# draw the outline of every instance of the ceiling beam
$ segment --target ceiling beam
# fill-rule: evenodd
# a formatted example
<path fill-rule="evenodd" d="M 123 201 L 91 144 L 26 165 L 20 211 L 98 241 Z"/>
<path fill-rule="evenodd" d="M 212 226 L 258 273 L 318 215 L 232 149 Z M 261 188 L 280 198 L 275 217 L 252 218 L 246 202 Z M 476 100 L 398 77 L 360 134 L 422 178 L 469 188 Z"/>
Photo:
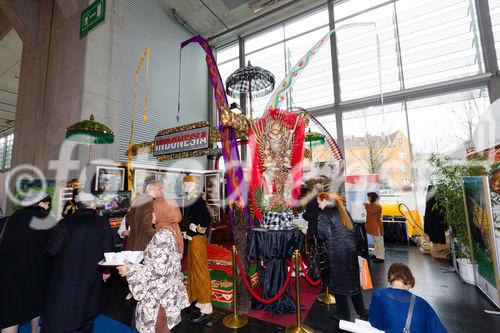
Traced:
<path fill-rule="evenodd" d="M 0 0 L 0 8 L 12 25 L 24 43 L 29 44 L 34 44 L 38 28 L 38 16 L 40 5 L 40 1 L 30 0 Z"/>
<path fill-rule="evenodd" d="M 12 28 L 10 21 L 2 10 L 0 8 L 0 40 L 2 40 L 9 32 Z"/>
<path fill-rule="evenodd" d="M 57 3 L 62 13 L 65 18 L 69 18 L 70 17 L 79 11 L 79 1 L 77 0 L 56 0 Z"/>

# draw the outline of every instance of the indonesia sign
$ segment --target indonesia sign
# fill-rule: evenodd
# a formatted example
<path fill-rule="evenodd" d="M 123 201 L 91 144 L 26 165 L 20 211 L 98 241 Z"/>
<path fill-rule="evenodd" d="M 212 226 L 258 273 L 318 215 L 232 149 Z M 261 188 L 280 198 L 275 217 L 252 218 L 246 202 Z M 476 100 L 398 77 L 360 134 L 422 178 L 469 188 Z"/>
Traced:
<path fill-rule="evenodd" d="M 170 159 L 205 155 L 206 151 L 209 147 L 209 126 L 204 122 L 190 124 L 159 132 L 154 140 L 153 155 L 162 159 Z"/>

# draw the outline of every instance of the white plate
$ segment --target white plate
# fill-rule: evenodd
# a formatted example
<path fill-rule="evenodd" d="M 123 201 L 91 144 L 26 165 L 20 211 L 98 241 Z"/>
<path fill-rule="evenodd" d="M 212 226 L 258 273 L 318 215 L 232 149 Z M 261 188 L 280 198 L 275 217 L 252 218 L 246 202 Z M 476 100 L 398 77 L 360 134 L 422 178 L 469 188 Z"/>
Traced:
<path fill-rule="evenodd" d="M 120 266 L 125 264 L 121 263 L 123 264 L 109 263 L 107 263 L 104 259 L 98 262 L 99 267 L 100 266 L 103 267 L 115 267 Z"/>

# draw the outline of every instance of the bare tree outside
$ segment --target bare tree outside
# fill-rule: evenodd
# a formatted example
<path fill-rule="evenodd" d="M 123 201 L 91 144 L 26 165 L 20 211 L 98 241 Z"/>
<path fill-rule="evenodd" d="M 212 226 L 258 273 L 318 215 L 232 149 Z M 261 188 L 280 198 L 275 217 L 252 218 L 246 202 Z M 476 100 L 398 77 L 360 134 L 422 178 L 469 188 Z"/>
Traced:
<path fill-rule="evenodd" d="M 383 133 L 379 136 L 372 135 L 366 132 L 364 137 L 360 140 L 367 151 L 366 155 L 364 157 L 367 168 L 369 173 L 374 174 L 379 174 L 382 169 L 383 165 L 389 160 L 392 152 L 388 152 L 388 148 L 390 147 L 391 143 L 388 137 Z"/>

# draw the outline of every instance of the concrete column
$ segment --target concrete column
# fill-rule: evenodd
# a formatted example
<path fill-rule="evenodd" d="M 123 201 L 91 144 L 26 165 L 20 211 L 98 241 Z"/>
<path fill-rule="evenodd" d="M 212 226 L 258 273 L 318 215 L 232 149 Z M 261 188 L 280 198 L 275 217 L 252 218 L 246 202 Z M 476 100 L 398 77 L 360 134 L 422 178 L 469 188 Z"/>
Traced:
<path fill-rule="evenodd" d="M 49 177 L 48 168 L 48 161 L 57 158 L 60 147 L 64 139 L 65 126 L 80 119 L 81 99 L 83 85 L 85 41 L 79 39 L 79 12 L 65 19 L 54 0 L 26 0 L 24 1 L 1 1 L 0 6 L 23 41 L 23 48 L 14 134 L 15 138 L 13 150 L 12 168 L 26 163 L 37 167 Z M 87 1 L 82 1 L 80 5 L 82 10 L 86 5 Z"/>
<path fill-rule="evenodd" d="M 121 76 L 121 58 L 123 27 L 123 0 L 107 0 L 106 20 L 93 30 L 85 38 L 80 39 L 79 30 L 81 12 L 89 5 L 90 0 L 77 0 L 69 2 L 52 0 L 34 0 L 10 1 L 2 0 L 0 7 L 23 40 L 23 49 L 16 120 L 12 167 L 24 164 L 32 165 L 43 171 L 48 178 L 53 178 L 56 174 L 48 169 L 49 161 L 58 159 L 60 147 L 64 141 L 66 127 L 93 114 L 97 120 L 117 131 L 118 125 Z M 116 145 L 95 146 L 94 156 L 116 160 Z M 81 161 L 82 168 L 88 160 L 88 147 L 81 146 L 73 152 L 73 158 Z M 67 177 L 76 177 L 79 172 L 75 171 Z M 32 19 L 23 21 L 24 16 Z"/>

